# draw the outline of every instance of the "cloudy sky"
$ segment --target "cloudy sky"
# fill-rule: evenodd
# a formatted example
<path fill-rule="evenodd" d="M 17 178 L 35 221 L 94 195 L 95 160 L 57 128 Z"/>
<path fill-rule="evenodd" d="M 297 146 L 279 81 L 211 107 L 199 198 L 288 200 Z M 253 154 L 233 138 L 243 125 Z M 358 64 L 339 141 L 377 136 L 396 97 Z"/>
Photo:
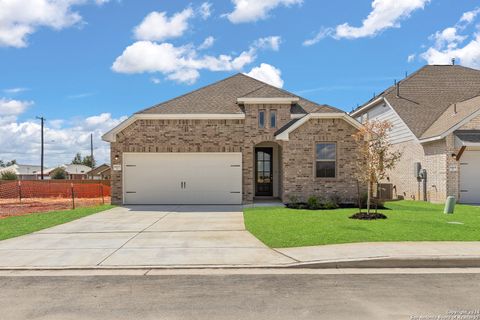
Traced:
<path fill-rule="evenodd" d="M 46 164 L 51 166 L 70 161 L 76 152 L 88 153 L 90 132 L 94 134 L 96 159 L 100 162 L 108 161 L 108 145 L 100 140 L 102 134 L 136 111 L 239 72 L 245 73 L 320 103 L 327 103 L 347 111 L 364 102 L 398 79 L 426 64 L 448 64 L 453 57 L 462 65 L 480 69 L 480 3 L 472 0 L 345 0 L 328 1 L 308 0 L 221 0 L 217 1 L 143 0 L 0 0 L 0 160 L 16 159 L 21 163 L 34 164 L 39 162 L 40 137 L 38 116 L 46 117 Z"/>

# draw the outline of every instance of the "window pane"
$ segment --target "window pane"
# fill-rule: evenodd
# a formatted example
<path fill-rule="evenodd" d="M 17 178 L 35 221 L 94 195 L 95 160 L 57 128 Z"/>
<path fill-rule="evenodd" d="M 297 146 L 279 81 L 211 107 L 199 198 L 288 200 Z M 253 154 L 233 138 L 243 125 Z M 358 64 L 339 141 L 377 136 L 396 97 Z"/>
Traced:
<path fill-rule="evenodd" d="M 317 144 L 316 153 L 317 160 L 335 160 L 336 158 L 336 145 L 334 144 Z"/>
<path fill-rule="evenodd" d="M 316 175 L 317 177 L 328 178 L 334 178 L 335 176 L 335 161 L 317 161 L 316 164 Z"/>
<path fill-rule="evenodd" d="M 260 128 L 264 128 L 265 124 L 265 111 L 259 111 L 259 126 Z"/>
<path fill-rule="evenodd" d="M 276 110 L 271 110 L 270 113 L 270 126 L 271 128 L 275 128 L 276 126 Z"/>

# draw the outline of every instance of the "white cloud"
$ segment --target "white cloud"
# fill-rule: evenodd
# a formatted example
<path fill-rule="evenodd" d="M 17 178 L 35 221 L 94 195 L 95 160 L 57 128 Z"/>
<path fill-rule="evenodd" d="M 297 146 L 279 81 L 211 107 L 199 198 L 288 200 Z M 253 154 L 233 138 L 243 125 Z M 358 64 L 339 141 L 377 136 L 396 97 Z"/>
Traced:
<path fill-rule="evenodd" d="M 225 15 L 232 23 L 237 23 L 252 22 L 265 19 L 268 17 L 270 11 L 281 5 L 286 6 L 299 5 L 303 3 L 303 0 L 237 0 L 231 0 L 234 5 L 234 9 L 232 12 Z"/>
<path fill-rule="evenodd" d="M 333 32 L 333 29 L 331 28 L 322 28 L 313 38 L 305 40 L 303 43 L 304 46 L 309 46 L 313 45 L 317 43 L 321 40 L 328 36 L 331 36 Z"/>
<path fill-rule="evenodd" d="M 367 17 L 362 22 L 361 27 L 355 27 L 347 23 L 339 25 L 334 28 L 327 28 L 323 27 L 313 38 L 305 40 L 303 43 L 304 46 L 310 46 L 315 44 L 327 37 L 331 37 L 337 39 L 354 39 L 366 37 L 373 37 L 385 30 L 391 28 L 400 28 L 400 21 L 409 18 L 412 13 L 418 9 L 422 9 L 432 0 L 372 0 L 372 10 Z"/>
<path fill-rule="evenodd" d="M 9 99 L 4 98 L 0 98 L 0 117 L 17 116 L 24 112 L 29 106 L 33 105 L 33 101 L 25 101 Z M 2 119 L 0 119 L 0 123 L 3 123 Z"/>
<path fill-rule="evenodd" d="M 473 10 L 463 13 L 462 17 L 460 18 L 460 22 L 462 23 L 466 23 L 468 24 L 474 21 L 477 16 L 480 12 L 480 7 Z"/>
<path fill-rule="evenodd" d="M 152 12 L 148 14 L 140 24 L 134 30 L 134 35 L 137 40 L 141 40 L 160 41 L 169 38 L 174 38 L 182 36 L 184 32 L 188 29 L 188 20 L 194 16 L 193 8 L 188 7 L 182 11 L 174 14 L 171 18 L 167 17 L 166 12 Z"/>
<path fill-rule="evenodd" d="M 212 47 L 215 41 L 215 38 L 212 36 L 208 36 L 203 42 L 203 43 L 198 46 L 198 49 L 201 50 L 203 50 Z"/>
<path fill-rule="evenodd" d="M 201 17 L 205 20 L 210 17 L 212 11 L 211 8 L 212 4 L 208 2 L 203 2 L 205 3 L 202 3 L 198 10 Z"/>
<path fill-rule="evenodd" d="M 250 72 L 245 74 L 249 76 L 277 87 L 282 88 L 284 83 L 281 77 L 281 71 L 273 66 L 265 63 L 261 63 L 259 67 L 252 68 Z"/>
<path fill-rule="evenodd" d="M 351 39 L 374 36 L 386 29 L 400 27 L 400 21 L 409 17 L 415 11 L 419 9 L 423 9 L 430 0 L 373 0 L 372 5 L 372 10 L 366 19 L 362 20 L 362 26 L 358 27 L 350 26 L 347 22 L 336 27 L 335 32 L 335 37 Z"/>
<path fill-rule="evenodd" d="M 271 49 L 278 52 L 281 41 L 281 37 L 279 36 L 270 36 L 268 37 L 260 38 L 255 41 L 254 44 L 256 47 L 264 49 Z"/>
<path fill-rule="evenodd" d="M 109 0 L 94 0 L 97 5 L 102 5 L 107 3 L 111 1 Z"/>
<path fill-rule="evenodd" d="M 41 27 L 46 27 L 59 30 L 78 24 L 82 21 L 82 17 L 76 12 L 72 11 L 72 7 L 79 4 L 83 4 L 86 0 L 65 0 L 61 1 L 57 0 L 4 0 L 0 2 L 0 46 L 18 47 L 27 47 L 27 40 L 28 36 L 34 33 Z"/>
<path fill-rule="evenodd" d="M 410 54 L 407 58 L 407 62 L 410 63 L 414 61 L 416 57 L 416 54 Z"/>
<path fill-rule="evenodd" d="M 93 133 L 94 143 L 94 155 L 98 163 L 108 162 L 110 157 L 109 152 L 109 145 L 101 140 L 101 136 L 110 129 L 126 119 L 126 117 L 114 118 L 108 112 L 85 118 L 78 118 L 68 121 L 60 119 L 47 120 L 45 128 L 45 161 L 47 166 L 53 166 L 70 162 L 76 153 L 80 152 L 84 155 L 88 155 L 90 146 L 90 134 Z M 40 148 L 40 122 L 35 120 L 29 120 L 21 122 L 13 118 L 9 123 L 3 123 L 0 127 L 0 153 L 4 160 L 17 159 L 18 162 L 28 164 L 34 164 L 39 162 Z"/>
<path fill-rule="evenodd" d="M 8 94 L 17 94 L 28 90 L 28 88 L 20 87 L 17 87 L 13 88 L 8 88 L 3 90 L 3 92 L 7 93 Z"/>
<path fill-rule="evenodd" d="M 156 77 L 153 77 L 150 79 L 152 83 L 157 84 L 161 83 L 161 80 L 160 79 Z"/>
<path fill-rule="evenodd" d="M 269 49 L 278 50 L 280 39 L 276 37 L 266 37 L 256 41 L 246 50 L 235 56 L 223 54 L 217 56 L 207 55 L 199 55 L 196 48 L 191 45 L 177 46 L 167 42 L 158 44 L 150 41 L 138 41 L 127 47 L 121 55 L 117 57 L 112 66 L 112 70 L 116 72 L 129 74 L 138 73 L 153 73 L 158 72 L 166 75 L 167 79 L 189 84 L 195 83 L 199 76 L 199 70 L 222 71 L 242 70 L 247 65 L 253 62 L 256 58 L 257 53 L 259 49 Z"/>
<path fill-rule="evenodd" d="M 479 8 L 471 11 L 465 12 L 454 26 L 448 27 L 441 31 L 438 31 L 429 38 L 435 43 L 419 56 L 431 64 L 450 64 L 453 57 L 463 65 L 475 68 L 480 68 L 480 32 L 476 31 L 471 35 L 463 34 L 459 34 L 460 32 L 464 32 L 468 26 L 474 22 L 480 12 Z M 467 39 L 471 40 L 464 44 Z"/>

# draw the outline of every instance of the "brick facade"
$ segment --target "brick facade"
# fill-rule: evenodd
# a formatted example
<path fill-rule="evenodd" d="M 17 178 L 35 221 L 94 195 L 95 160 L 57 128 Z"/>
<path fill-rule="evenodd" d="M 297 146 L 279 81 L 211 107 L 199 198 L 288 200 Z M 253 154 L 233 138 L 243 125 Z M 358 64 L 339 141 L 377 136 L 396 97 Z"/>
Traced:
<path fill-rule="evenodd" d="M 243 152 L 243 203 L 252 203 L 255 193 L 255 146 L 261 143 L 274 143 L 278 144 L 279 182 L 279 194 L 283 201 L 288 201 L 288 195 L 294 195 L 302 199 L 314 194 L 322 196 L 337 196 L 344 200 L 350 200 L 352 196 L 356 197 L 356 183 L 352 177 L 355 171 L 355 143 L 351 135 L 357 130 L 344 120 L 313 119 L 301 126 L 290 134 L 290 141 L 276 141 L 274 135 L 276 131 L 291 120 L 290 105 L 248 105 L 244 107 L 245 120 L 138 120 L 117 134 L 116 141 L 111 143 L 111 153 L 112 165 L 122 164 L 122 152 Z M 337 177 L 333 179 L 325 179 L 315 178 L 315 142 L 337 142 Z M 122 204 L 122 171 L 112 171 L 112 203 Z M 265 129 L 258 128 L 258 110 L 265 110 Z M 276 110 L 276 128 L 270 127 L 270 110 Z"/>
<path fill-rule="evenodd" d="M 416 140 L 412 140 L 394 145 L 398 150 L 402 151 L 402 159 L 396 167 L 390 174 L 390 181 L 395 187 L 394 196 L 401 196 L 406 199 L 423 200 L 423 190 L 422 186 L 414 176 L 414 162 L 420 162 L 427 171 L 427 200 L 433 202 L 444 202 L 447 196 L 455 196 L 458 200 L 460 197 L 460 167 L 459 162 L 451 155 L 459 153 L 459 147 L 455 145 L 455 136 L 453 133 L 448 135 L 443 139 L 437 141 L 421 144 Z M 463 130 L 473 129 L 480 130 L 480 115 L 459 128 Z"/>

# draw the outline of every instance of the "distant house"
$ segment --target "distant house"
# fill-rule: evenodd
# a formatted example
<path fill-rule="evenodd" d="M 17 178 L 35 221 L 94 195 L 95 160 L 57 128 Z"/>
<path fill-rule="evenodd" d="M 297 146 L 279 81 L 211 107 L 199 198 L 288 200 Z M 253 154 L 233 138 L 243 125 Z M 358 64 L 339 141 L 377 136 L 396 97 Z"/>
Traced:
<path fill-rule="evenodd" d="M 51 178 L 54 170 L 58 168 L 62 168 L 66 171 L 67 175 L 66 179 L 73 180 L 83 180 L 87 179 L 87 173 L 93 170 L 89 167 L 84 165 L 78 164 L 66 164 L 64 165 L 58 166 L 50 169 L 46 171 L 49 177 L 50 178 Z"/>
<path fill-rule="evenodd" d="M 12 165 L 4 168 L 0 168 L 0 174 L 3 172 L 12 172 L 16 174 L 19 180 L 33 180 L 40 179 L 41 171 L 41 166 L 35 165 L 14 164 Z M 44 167 L 44 171 L 45 173 L 48 169 Z"/>
<path fill-rule="evenodd" d="M 92 171 L 87 172 L 87 179 L 96 180 L 110 180 L 110 176 L 111 172 L 110 166 L 106 164 L 103 164 L 91 170 Z"/>
<path fill-rule="evenodd" d="M 430 65 L 422 68 L 397 84 L 387 89 L 381 94 L 357 109 L 350 114 L 361 122 L 368 120 L 389 120 L 393 125 L 390 136 L 392 143 L 396 149 L 403 151 L 403 155 L 398 165 L 390 174 L 390 181 L 398 197 L 427 200 L 434 202 L 444 202 L 447 196 L 455 196 L 461 203 L 480 203 L 480 70 L 454 65 L 443 66 L 437 65 Z"/>

